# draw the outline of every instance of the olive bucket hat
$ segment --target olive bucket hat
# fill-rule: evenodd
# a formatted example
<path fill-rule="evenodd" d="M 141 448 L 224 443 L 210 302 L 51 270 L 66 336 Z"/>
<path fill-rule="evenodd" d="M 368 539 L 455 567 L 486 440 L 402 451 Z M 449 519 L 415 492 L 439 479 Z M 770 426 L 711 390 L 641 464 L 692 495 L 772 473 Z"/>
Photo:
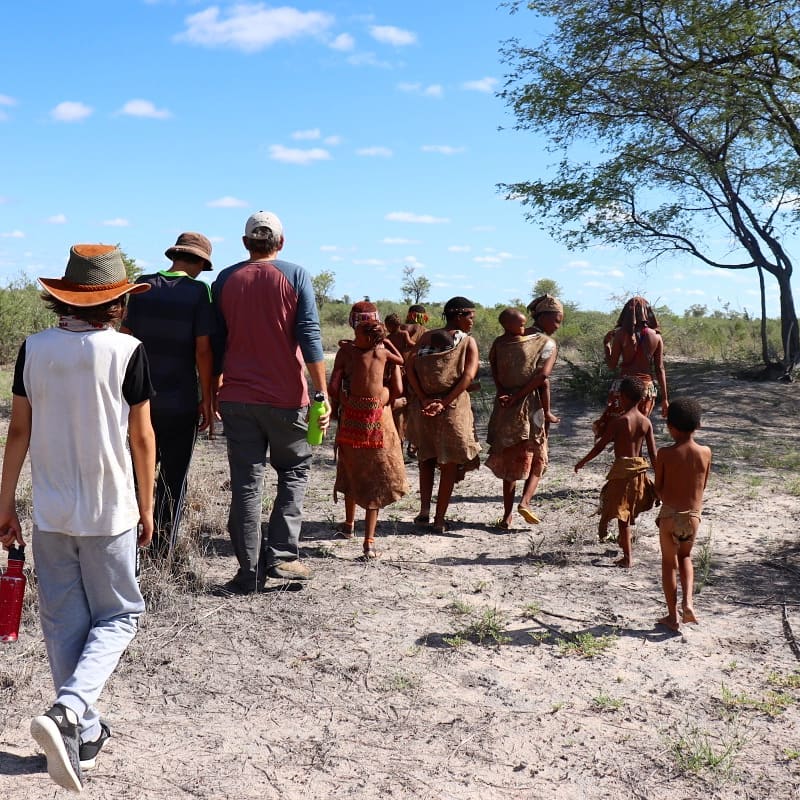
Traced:
<path fill-rule="evenodd" d="M 134 284 L 129 282 L 121 251 L 115 245 L 95 244 L 77 244 L 71 247 L 69 260 L 63 278 L 38 278 L 40 283 L 48 293 L 60 301 L 72 306 L 83 307 L 97 306 L 114 300 L 128 293 L 137 294 L 150 290 L 149 284 Z"/>

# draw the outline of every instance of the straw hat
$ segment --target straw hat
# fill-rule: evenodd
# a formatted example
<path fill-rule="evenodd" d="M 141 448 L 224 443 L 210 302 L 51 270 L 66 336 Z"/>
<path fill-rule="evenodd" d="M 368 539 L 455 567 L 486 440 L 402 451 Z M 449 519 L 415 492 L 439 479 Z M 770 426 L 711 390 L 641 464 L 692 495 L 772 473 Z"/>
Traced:
<path fill-rule="evenodd" d="M 129 282 L 120 249 L 114 245 L 94 244 L 76 244 L 70 250 L 70 256 L 63 278 L 38 278 L 40 283 L 48 293 L 58 300 L 72 306 L 83 307 L 97 306 L 114 300 L 128 293 L 137 294 L 150 290 L 149 284 L 134 284 Z"/>

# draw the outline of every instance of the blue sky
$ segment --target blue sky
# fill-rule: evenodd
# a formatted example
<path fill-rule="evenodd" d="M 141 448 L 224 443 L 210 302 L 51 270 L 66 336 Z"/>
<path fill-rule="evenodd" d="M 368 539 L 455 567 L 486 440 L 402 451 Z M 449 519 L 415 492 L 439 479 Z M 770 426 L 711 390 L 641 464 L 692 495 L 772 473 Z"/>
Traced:
<path fill-rule="evenodd" d="M 71 243 L 116 241 L 147 272 L 167 267 L 163 252 L 182 230 L 197 230 L 212 238 L 216 269 L 245 258 L 240 239 L 247 216 L 257 209 L 273 210 L 285 223 L 285 258 L 316 272 L 335 272 L 334 294 L 399 300 L 403 266 L 413 266 L 432 281 L 431 301 L 462 293 L 486 305 L 529 296 L 535 280 L 548 277 L 562 285 L 564 297 L 587 309 L 613 310 L 621 297 L 636 291 L 679 312 L 694 303 L 758 310 L 757 274 L 707 268 L 692 260 L 667 261 L 643 274 L 637 255 L 603 248 L 571 253 L 525 217 L 519 204 L 503 199 L 495 184 L 537 177 L 553 159 L 535 135 L 511 130 L 514 120 L 496 93 L 505 79 L 497 48 L 509 36 L 532 42 L 543 26 L 527 11 L 512 16 L 493 2 L 377 2 L 211 3 L 192 0 L 33 0 L 5 5 L 0 33 L 0 283 L 21 276 L 61 276 Z M 778 314 L 774 281 L 768 277 L 770 315 Z"/>

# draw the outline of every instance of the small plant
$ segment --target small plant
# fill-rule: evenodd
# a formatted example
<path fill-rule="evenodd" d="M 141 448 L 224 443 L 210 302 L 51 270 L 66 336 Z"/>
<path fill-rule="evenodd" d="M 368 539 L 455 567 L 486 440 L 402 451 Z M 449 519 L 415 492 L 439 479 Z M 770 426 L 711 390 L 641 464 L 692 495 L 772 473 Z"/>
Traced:
<path fill-rule="evenodd" d="M 596 636 L 589 632 L 584 633 L 573 634 L 568 638 L 563 638 L 558 641 L 559 653 L 563 656 L 576 656 L 584 658 L 595 658 L 603 653 L 616 642 L 617 637 L 612 635 L 600 636 Z"/>
<path fill-rule="evenodd" d="M 724 707 L 729 711 L 740 710 L 750 710 L 765 714 L 771 718 L 775 718 L 784 712 L 788 707 L 794 703 L 794 698 L 787 694 L 781 692 L 769 691 L 761 698 L 749 696 L 745 693 L 735 694 L 722 684 L 721 699 Z"/>
<path fill-rule="evenodd" d="M 489 582 L 482 580 L 478 581 L 472 591 L 475 594 L 483 593 L 489 586 Z"/>
<path fill-rule="evenodd" d="M 771 685 L 779 688 L 788 689 L 796 689 L 800 688 L 800 672 L 794 672 L 789 675 L 780 675 L 779 673 L 771 672 L 767 675 L 767 682 Z"/>
<path fill-rule="evenodd" d="M 541 612 L 541 604 L 534 602 L 529 604 L 523 609 L 522 614 L 523 618 L 528 619 L 532 619 L 538 617 Z"/>
<path fill-rule="evenodd" d="M 698 549 L 697 568 L 695 571 L 695 593 L 699 594 L 702 590 L 710 581 L 710 576 L 713 554 L 713 542 L 711 529 L 706 538 L 699 544 Z"/>
<path fill-rule="evenodd" d="M 784 756 L 789 760 L 797 760 L 800 756 L 800 751 L 792 748 L 785 748 L 783 751 Z"/>
<path fill-rule="evenodd" d="M 509 642 L 510 638 L 504 633 L 505 621 L 502 614 L 495 608 L 486 608 L 481 613 L 473 612 L 471 620 L 467 626 L 456 631 L 453 637 L 447 637 L 443 640 L 453 647 L 452 640 L 456 640 L 460 645 L 465 641 L 472 641 L 479 644 L 494 644 L 498 646 Z"/>
<path fill-rule="evenodd" d="M 461 647 L 469 641 L 458 633 L 451 636 L 443 636 L 442 641 L 452 648 L 457 649 Z"/>
<path fill-rule="evenodd" d="M 734 735 L 728 742 L 722 740 L 716 748 L 712 743 L 708 734 L 695 728 L 685 735 L 679 736 L 671 745 L 671 750 L 678 766 L 684 772 L 698 773 L 708 770 L 722 774 L 728 774 L 732 770 L 736 756 L 741 749 L 744 743 L 739 737 Z"/>
<path fill-rule="evenodd" d="M 601 690 L 599 695 L 592 699 L 593 709 L 600 712 L 613 712 L 618 710 L 623 706 L 624 702 L 623 699 L 615 698 Z"/>
<path fill-rule="evenodd" d="M 461 600 L 454 600 L 447 607 L 450 612 L 456 615 L 463 616 L 471 615 L 475 610 L 473 605 Z"/>

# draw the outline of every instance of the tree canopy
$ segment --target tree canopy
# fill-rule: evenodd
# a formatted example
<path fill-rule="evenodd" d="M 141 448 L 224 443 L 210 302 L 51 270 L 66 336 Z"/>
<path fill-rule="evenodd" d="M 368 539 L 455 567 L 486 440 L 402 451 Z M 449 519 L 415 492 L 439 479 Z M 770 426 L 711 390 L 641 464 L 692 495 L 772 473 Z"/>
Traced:
<path fill-rule="evenodd" d="M 791 284 L 793 262 L 783 243 L 800 219 L 800 34 L 800 7 L 788 0 L 580 0 L 567 4 L 550 0 L 531 0 L 526 7 L 553 22 L 552 32 L 532 47 L 513 39 L 504 45 L 504 59 L 511 69 L 503 95 L 516 114 L 517 128 L 545 133 L 558 160 L 547 177 L 502 186 L 507 194 L 534 208 L 528 218 L 545 219 L 554 235 L 573 248 L 601 242 L 643 252 L 646 263 L 670 253 L 687 254 L 709 266 L 735 270 L 756 269 L 763 292 L 763 272 L 773 275 L 779 288 L 785 366 L 800 362 L 800 340 Z M 512 11 L 524 8 L 522 3 L 512 2 Z"/>
<path fill-rule="evenodd" d="M 412 266 L 405 266 L 403 269 L 403 281 L 401 285 L 401 290 L 404 302 L 411 304 L 418 304 L 424 300 L 431 288 L 431 283 L 429 279 L 421 274 L 416 274 L 416 268 Z"/>

